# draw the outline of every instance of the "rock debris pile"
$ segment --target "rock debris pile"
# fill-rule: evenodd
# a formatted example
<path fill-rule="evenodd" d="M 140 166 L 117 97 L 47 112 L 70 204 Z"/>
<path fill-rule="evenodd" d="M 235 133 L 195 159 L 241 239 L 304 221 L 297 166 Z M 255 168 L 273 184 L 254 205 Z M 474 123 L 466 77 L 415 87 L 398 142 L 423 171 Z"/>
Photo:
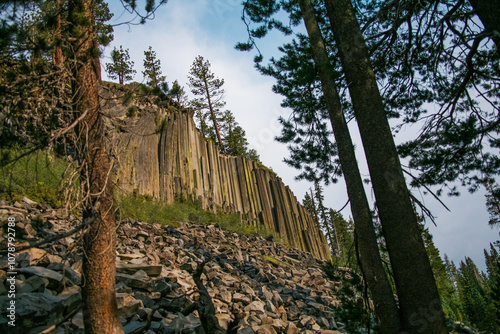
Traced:
<path fill-rule="evenodd" d="M 257 236 L 242 236 L 222 230 L 214 225 L 205 226 L 179 222 L 178 227 L 143 223 L 128 218 L 119 223 L 116 269 L 117 302 L 125 333 L 206 333 L 195 305 L 202 299 L 191 274 L 204 262 L 201 279 L 211 298 L 220 327 L 229 333 L 329 333 L 334 334 L 345 333 L 342 324 L 335 321 L 335 309 L 340 305 L 334 294 L 335 283 L 325 278 L 321 269 L 322 262 L 309 254 Z M 82 256 L 79 233 L 16 253 L 16 328 L 8 327 L 8 310 L 3 306 L 9 304 L 8 259 L 5 253 L 0 259 L 0 332 L 17 333 L 39 333 L 45 330 L 51 333 L 83 333 L 82 296 Z M 9 217 L 16 217 L 17 249 L 74 229 L 76 220 L 69 218 L 64 210 L 54 210 L 46 205 L 40 205 L 26 199 L 23 203 L 17 202 L 11 205 L 0 200 L 0 220 L 2 227 L 0 238 L 1 249 L 6 250 L 7 238 L 5 226 Z"/>

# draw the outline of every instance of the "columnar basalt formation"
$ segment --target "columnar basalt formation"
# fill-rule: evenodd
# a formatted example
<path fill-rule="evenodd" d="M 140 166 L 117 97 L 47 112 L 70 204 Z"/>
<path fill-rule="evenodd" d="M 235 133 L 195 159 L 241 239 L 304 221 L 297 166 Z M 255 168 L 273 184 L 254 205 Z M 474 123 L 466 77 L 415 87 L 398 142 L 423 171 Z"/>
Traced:
<path fill-rule="evenodd" d="M 194 124 L 192 110 L 182 108 L 168 98 L 163 99 L 134 93 L 130 99 L 129 88 L 105 83 L 103 91 L 103 108 L 113 122 L 110 133 L 115 148 L 116 166 L 116 185 L 121 192 L 148 195 L 171 204 L 178 198 L 189 199 L 200 204 L 204 209 L 214 211 L 220 210 L 226 213 L 239 213 L 244 221 L 259 226 L 263 226 L 279 235 L 289 246 L 310 252 L 317 257 L 324 259 L 328 257 L 328 249 L 323 236 L 306 210 L 297 200 L 292 192 L 275 173 L 253 161 L 240 157 L 230 156 L 220 153 L 214 143 L 204 137 Z M 128 96 L 129 105 L 123 105 L 123 96 Z"/>

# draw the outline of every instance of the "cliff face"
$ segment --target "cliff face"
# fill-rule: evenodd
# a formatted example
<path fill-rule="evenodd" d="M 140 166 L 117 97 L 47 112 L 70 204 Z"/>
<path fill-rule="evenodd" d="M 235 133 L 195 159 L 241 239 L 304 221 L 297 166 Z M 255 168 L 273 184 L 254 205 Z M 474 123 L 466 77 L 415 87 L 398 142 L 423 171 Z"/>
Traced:
<path fill-rule="evenodd" d="M 319 230 L 306 210 L 297 200 L 293 193 L 276 174 L 242 157 L 228 156 L 220 153 L 212 141 L 206 140 L 194 125 L 192 110 L 180 108 L 173 100 L 154 101 L 151 97 L 142 97 L 137 93 L 132 95 L 131 104 L 124 106 L 122 101 L 127 92 L 121 88 L 111 84 L 105 84 L 103 95 L 104 112 L 111 115 L 116 120 L 110 132 L 116 159 L 115 168 L 116 182 L 119 190 L 126 193 L 146 194 L 171 204 L 177 198 L 184 198 L 199 202 L 204 209 L 214 211 L 221 210 L 227 213 L 238 213 L 250 224 L 265 226 L 268 230 L 276 232 L 289 246 L 307 251 L 319 258 L 326 259 L 328 251 L 323 234 Z"/>

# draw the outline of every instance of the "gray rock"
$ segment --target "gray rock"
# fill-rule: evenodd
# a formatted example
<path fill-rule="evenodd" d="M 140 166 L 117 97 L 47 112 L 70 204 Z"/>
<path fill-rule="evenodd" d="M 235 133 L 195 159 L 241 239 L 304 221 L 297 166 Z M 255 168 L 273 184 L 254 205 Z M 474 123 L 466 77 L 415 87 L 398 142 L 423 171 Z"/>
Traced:
<path fill-rule="evenodd" d="M 265 309 L 265 303 L 261 301 L 254 301 L 247 306 L 243 309 L 247 312 L 254 312 L 262 314 L 264 314 L 266 313 L 264 307 Z"/>
<path fill-rule="evenodd" d="M 146 327 L 147 323 L 142 322 L 138 321 L 133 321 L 124 326 L 124 328 L 123 329 L 125 334 L 130 334 L 137 333 Z"/>
<path fill-rule="evenodd" d="M 300 333 L 300 331 L 295 325 L 293 322 L 289 322 L 287 327 L 285 331 L 286 334 L 296 334 Z"/>
<path fill-rule="evenodd" d="M 142 289 L 148 291 L 153 291 L 153 281 L 144 271 L 140 270 L 133 275 L 118 273 L 116 274 L 116 278 L 117 282 L 121 282 L 128 286 L 133 288 Z"/>
<path fill-rule="evenodd" d="M 24 293 L 16 294 L 15 303 L 16 326 L 23 329 L 25 332 L 36 327 L 56 323 L 62 319 L 64 313 L 64 309 L 61 298 L 49 294 L 36 292 L 34 293 Z M 2 307 L 0 311 L 0 329 L 6 324 L 9 319 L 7 316 L 8 312 L 7 308 Z M 0 305 L 9 305 L 11 299 L 6 296 L 0 296 Z"/>
<path fill-rule="evenodd" d="M 83 312 L 79 312 L 72 318 L 71 323 L 78 328 L 83 330 L 84 328 Z"/>
<path fill-rule="evenodd" d="M 130 264 L 125 264 L 121 263 L 116 265 L 116 269 L 117 273 L 123 273 L 127 274 L 132 275 L 139 271 L 140 270 L 144 271 L 147 275 L 151 277 L 155 277 L 160 275 L 162 270 L 162 266 L 160 265 L 152 265 Z"/>
<path fill-rule="evenodd" d="M 39 276 L 34 275 L 17 285 L 18 290 L 18 294 L 19 293 L 44 292 L 46 285 L 48 285 L 48 279 L 45 279 Z"/>
<path fill-rule="evenodd" d="M 295 305 L 293 305 L 288 308 L 288 310 L 287 315 L 289 320 L 294 321 L 298 319 L 300 314 L 300 309 Z"/>
<path fill-rule="evenodd" d="M 39 277 L 48 279 L 49 281 L 47 288 L 52 289 L 58 287 L 61 282 L 62 282 L 63 276 L 59 273 L 49 269 L 42 267 L 36 266 L 32 266 L 30 267 L 24 268 L 20 268 L 18 271 L 19 273 L 39 276 Z"/>
<path fill-rule="evenodd" d="M 75 310 L 79 306 L 82 299 L 81 290 L 80 286 L 75 285 L 67 288 L 62 291 L 62 292 L 58 294 L 58 298 L 59 297 L 63 299 L 63 306 L 65 307 L 65 311 L 66 313 L 70 313 Z"/>
<path fill-rule="evenodd" d="M 246 305 L 250 304 L 252 300 L 250 299 L 252 298 L 247 295 L 246 295 L 240 293 L 234 293 L 232 297 L 233 302 L 240 302 Z"/>
<path fill-rule="evenodd" d="M 53 262 L 48 265 L 47 268 L 52 270 L 57 271 L 63 274 L 65 278 L 69 280 L 69 284 L 72 285 L 80 285 L 81 283 L 81 274 L 76 271 L 70 267 L 66 266 L 61 263 L 57 262 Z"/>
<path fill-rule="evenodd" d="M 237 332 L 237 334 L 253 334 L 256 332 L 250 327 L 245 327 L 243 328 L 239 328 Z"/>
<path fill-rule="evenodd" d="M 274 305 L 270 300 L 268 300 L 266 301 L 266 305 L 265 307 L 266 311 L 270 312 L 274 314 L 277 314 L 278 312 L 277 308 Z"/>
<path fill-rule="evenodd" d="M 138 312 L 139 308 L 144 307 L 141 300 L 137 300 L 130 295 L 128 294 L 121 293 L 117 293 L 116 295 L 117 299 L 117 305 L 120 315 L 125 316 L 123 317 L 128 318 Z"/>

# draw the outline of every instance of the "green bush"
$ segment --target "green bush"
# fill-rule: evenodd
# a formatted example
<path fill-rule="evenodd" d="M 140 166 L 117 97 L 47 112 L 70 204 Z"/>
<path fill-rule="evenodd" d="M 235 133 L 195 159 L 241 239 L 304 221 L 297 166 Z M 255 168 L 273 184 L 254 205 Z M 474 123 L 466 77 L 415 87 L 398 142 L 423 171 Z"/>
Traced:
<path fill-rule="evenodd" d="M 127 117 L 133 117 L 137 114 L 137 110 L 138 110 L 137 106 L 133 105 L 129 107 L 126 114 Z"/>

